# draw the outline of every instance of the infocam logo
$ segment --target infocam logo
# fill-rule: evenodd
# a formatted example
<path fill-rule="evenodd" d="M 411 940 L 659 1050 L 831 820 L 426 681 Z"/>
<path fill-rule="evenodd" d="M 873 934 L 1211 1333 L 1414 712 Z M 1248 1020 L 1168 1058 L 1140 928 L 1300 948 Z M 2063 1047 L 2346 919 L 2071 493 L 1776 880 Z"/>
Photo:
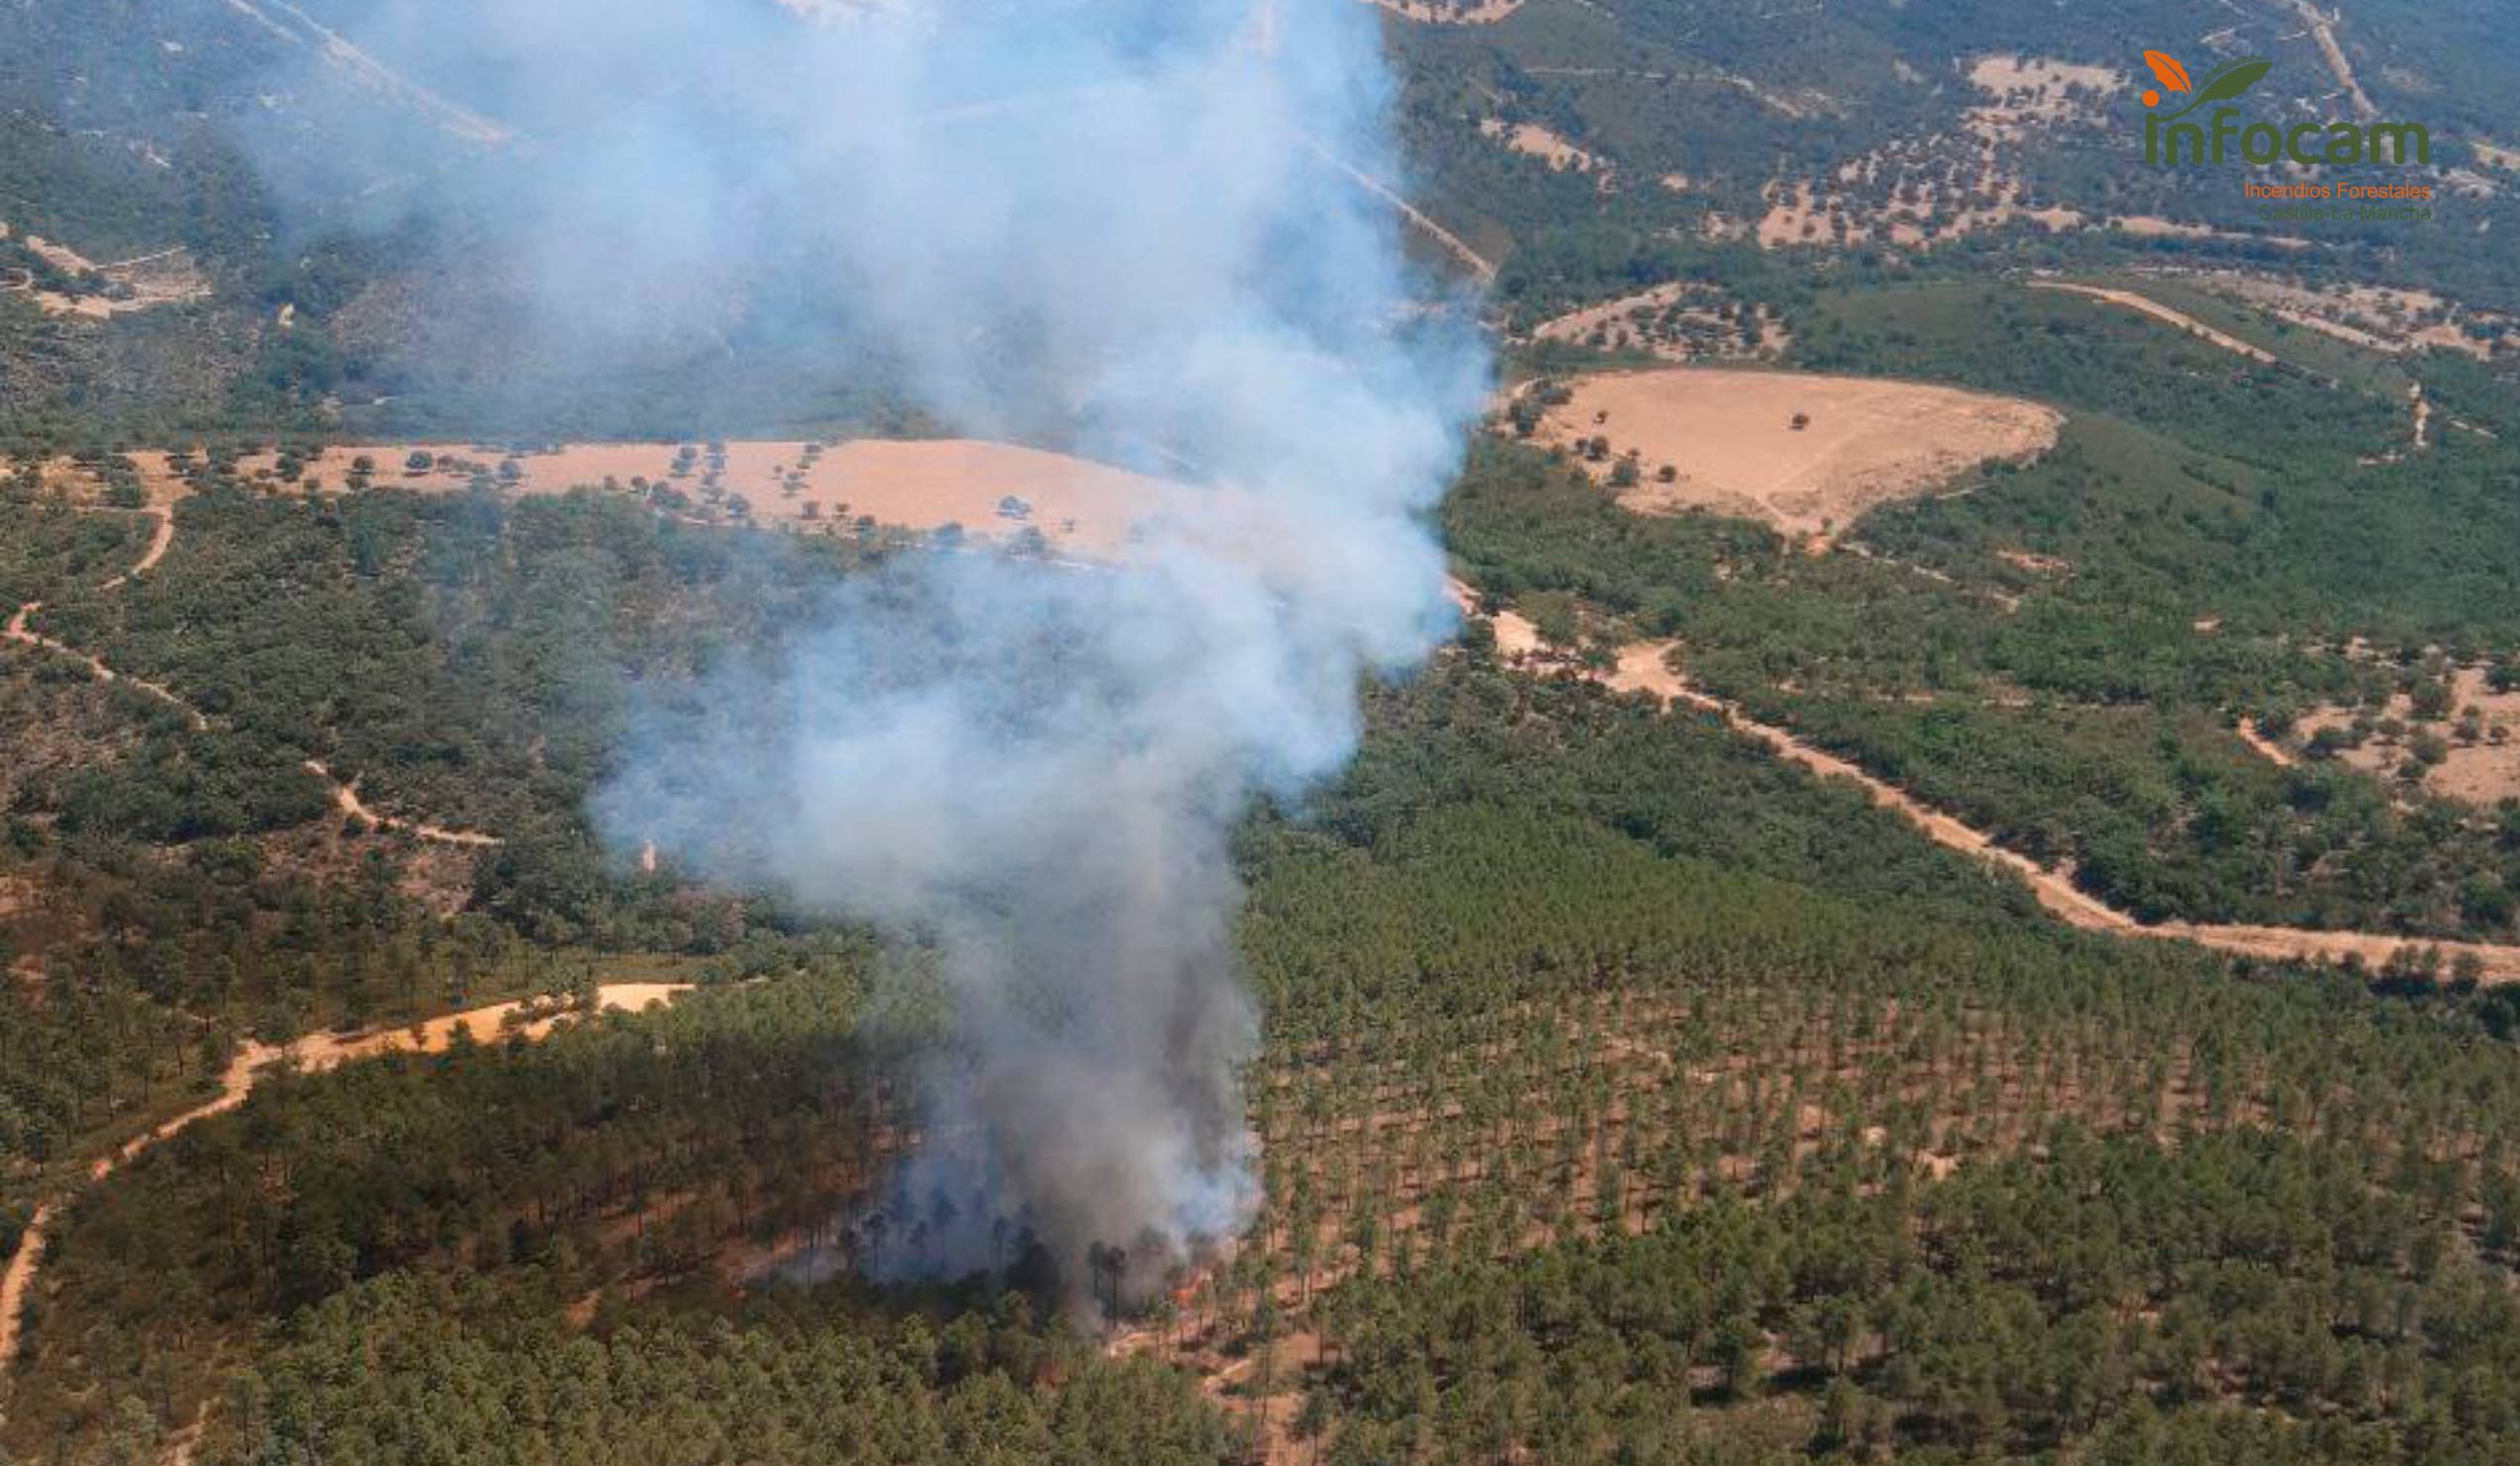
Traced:
<path fill-rule="evenodd" d="M 2189 99 L 2186 106 L 2165 116 L 2154 111 L 2145 118 L 2145 161 L 2155 165 L 2226 163 L 2233 149 L 2249 164 L 2270 164 L 2287 160 L 2300 165 L 2429 164 L 2429 133 L 2420 124 L 2402 123 L 2303 122 L 2288 129 L 2264 122 L 2240 126 L 2238 110 L 2226 105 L 2243 97 L 2267 75 L 2273 63 L 2260 56 L 2227 61 L 2196 85 L 2181 62 L 2163 51 L 2145 50 L 2144 59 L 2164 89 Z M 2158 109 L 2165 102 L 2162 90 L 2146 89 L 2141 98 L 2147 109 Z M 2185 120 L 2210 107 L 2203 121 Z"/>

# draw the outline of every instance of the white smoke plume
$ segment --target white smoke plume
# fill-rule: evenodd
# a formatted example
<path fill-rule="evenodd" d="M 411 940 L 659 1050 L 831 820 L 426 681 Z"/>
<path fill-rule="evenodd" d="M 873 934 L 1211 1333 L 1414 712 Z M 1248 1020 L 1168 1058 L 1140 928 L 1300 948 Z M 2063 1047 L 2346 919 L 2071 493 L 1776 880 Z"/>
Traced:
<path fill-rule="evenodd" d="M 660 723 L 632 742 L 595 812 L 609 838 L 661 851 L 713 879 L 779 886 L 807 906 L 931 935 L 960 1009 L 962 1039 L 925 1077 L 926 1148 L 904 1176 L 890 1249 L 905 1265 L 987 1266 L 1011 1227 L 1039 1238 L 1081 1297 L 1096 1245 L 1131 1248 L 1136 1272 L 1245 1222 L 1252 1197 L 1237 1069 L 1253 1054 L 1256 1014 L 1235 970 L 1229 832 L 1257 795 L 1292 798 L 1338 770 L 1356 743 L 1358 680 L 1410 667 L 1448 628 L 1441 554 L 1427 526 L 1487 378 L 1472 336 L 1416 306 L 1430 285 L 1402 256 L 1399 220 L 1321 154 L 1396 179 L 1377 10 L 1348 0 L 951 0 L 853 8 L 815 23 L 764 4 L 691 0 L 432 0 L 385 7 L 362 33 L 373 54 L 422 57 L 433 82 L 474 73 L 499 84 L 465 99 L 521 133 L 489 166 L 506 177 L 495 214 L 555 334 L 615 342 L 763 305 L 765 278 L 801 293 L 835 362 L 882 362 L 933 414 L 964 432 L 1025 436 L 1142 464 L 1151 445 L 1185 480 L 1118 564 L 1090 568 L 973 554 L 926 555 L 845 588 L 778 659 L 715 674 L 707 727 Z"/>

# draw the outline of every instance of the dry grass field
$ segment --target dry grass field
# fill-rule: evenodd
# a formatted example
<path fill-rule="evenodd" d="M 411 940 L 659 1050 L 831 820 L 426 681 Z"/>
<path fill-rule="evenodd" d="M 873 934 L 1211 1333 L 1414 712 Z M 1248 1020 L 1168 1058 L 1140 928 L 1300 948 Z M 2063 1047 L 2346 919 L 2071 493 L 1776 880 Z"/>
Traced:
<path fill-rule="evenodd" d="M 310 487 L 333 493 L 360 481 L 377 488 L 459 492 L 483 475 L 506 492 L 557 494 L 578 486 L 633 492 L 662 486 L 686 497 L 695 514 L 807 530 L 863 519 L 923 532 L 955 524 L 969 535 L 1008 540 L 1036 529 L 1050 547 L 1106 556 L 1126 546 L 1132 524 L 1160 508 L 1179 486 L 1107 465 L 1029 447 L 971 440 L 857 440 L 828 445 L 793 440 L 727 441 L 719 454 L 699 443 L 582 443 L 514 455 L 497 448 L 459 444 L 359 444 L 330 447 L 306 459 L 294 485 L 281 477 L 279 455 L 270 451 L 240 459 L 238 473 L 278 490 Z M 184 491 L 165 453 L 133 454 L 153 501 L 169 501 Z"/>
<path fill-rule="evenodd" d="M 1619 478 L 1621 459 L 1635 454 L 1638 479 L 1621 490 L 1621 504 L 1647 514 L 1703 510 L 1761 519 L 1790 534 L 1826 539 L 1873 506 L 1927 495 L 1980 462 L 2031 459 L 2054 446 L 2063 417 L 2043 405 L 1943 388 L 1896 382 L 1763 372 L 1671 370 L 1597 376 L 1572 383 L 1571 399 L 1546 412 L 1538 437 L 1568 448 L 1598 475 Z M 1607 453 L 1581 451 L 1596 439 L 1606 441 Z"/>

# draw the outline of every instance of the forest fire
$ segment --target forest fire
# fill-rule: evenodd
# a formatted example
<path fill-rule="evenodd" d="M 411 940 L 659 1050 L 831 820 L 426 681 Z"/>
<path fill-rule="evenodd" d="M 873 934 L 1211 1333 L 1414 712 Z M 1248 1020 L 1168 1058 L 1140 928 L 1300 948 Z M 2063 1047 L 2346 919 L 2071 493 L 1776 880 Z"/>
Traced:
<path fill-rule="evenodd" d="M 927 934 L 919 960 L 951 999 L 953 1031 L 921 1057 L 916 1089 L 925 1143 L 896 1169 L 868 1270 L 883 1280 L 1003 1270 L 1010 1232 L 1039 1245 L 1072 1309 L 1114 1319 L 1163 1299 L 1176 1270 L 1242 1229 L 1258 1207 L 1240 1079 L 1259 1031 L 1232 931 L 1242 897 L 1229 838 L 1256 799 L 1297 799 L 1342 768 L 1358 737 L 1360 681 L 1414 666 L 1448 628 L 1441 558 L 1423 519 L 1454 468 L 1486 380 L 1484 348 L 1472 335 L 1399 309 L 1421 287 L 1383 204 L 1318 163 L 1302 137 L 1333 136 L 1343 156 L 1386 157 L 1374 21 L 1340 4 L 1284 7 L 1274 49 L 1244 44 L 1242 0 L 1147 3 L 1083 11 L 981 8 L 897 25 L 880 15 L 809 57 L 831 111 L 760 117 L 762 146 L 831 180 L 851 209 L 811 222 L 861 277 L 872 343 L 906 362 L 910 391 L 937 418 L 999 433 L 1050 418 L 1082 453 L 1152 443 L 1208 480 L 1136 484 L 1159 502 L 1131 528 L 1129 557 L 1092 576 L 1025 557 L 914 555 L 836 590 L 796 637 L 644 708 L 595 815 L 615 846 L 728 885 L 784 888 L 806 909 Z M 1220 544 L 1225 525 L 1302 526 L 1301 554 Z M 1017 100 L 930 126 L 975 93 Z M 1317 242 L 1291 271 L 1279 246 L 1298 230 Z M 1174 199 L 1233 199 L 1231 209 L 1148 207 Z M 874 220 L 922 219 L 914 238 Z"/>

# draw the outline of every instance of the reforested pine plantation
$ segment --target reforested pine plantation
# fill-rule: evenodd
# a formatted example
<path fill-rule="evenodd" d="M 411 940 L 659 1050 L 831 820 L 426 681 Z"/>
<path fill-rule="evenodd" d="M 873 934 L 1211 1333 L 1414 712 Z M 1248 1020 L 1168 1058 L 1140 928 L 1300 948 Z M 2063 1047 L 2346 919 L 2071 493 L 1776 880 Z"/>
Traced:
<path fill-rule="evenodd" d="M 327 731 L 387 727 L 396 698 L 443 683 L 482 822 L 545 846 L 479 855 L 472 891 L 441 891 L 411 843 L 286 809 L 190 839 L 165 827 L 71 816 L 79 781 L 111 786 L 147 742 L 80 744 L 16 798 L 15 869 L 75 876 L 12 940 L 56 943 L 42 987 L 14 989 L 8 1085 L 16 1216 L 84 1153 L 185 1102 L 238 1040 L 433 1011 L 687 955 L 707 988 L 669 1012 L 262 1084 L 70 1203 L 11 1373 L 5 1441 L 23 1460 L 143 1457 L 195 1427 L 195 1460 L 1223 1459 L 1257 1448 L 1333 1462 L 2029 1458 L 2493 1460 L 2510 1448 L 2514 1302 L 2500 1279 L 2520 1236 L 2520 1059 L 2487 996 L 2379 994 L 2347 977 L 2131 947 L 2048 924 L 2026 895 L 1711 720 L 1506 669 L 1473 640 L 1411 681 L 1377 691 L 1356 768 L 1302 806 L 1263 812 L 1245 829 L 1242 946 L 1269 1016 L 1253 1081 L 1267 1201 L 1231 1255 L 1134 1327 L 1117 1358 L 1061 1321 L 1048 1280 L 924 1293 L 855 1280 L 882 1231 L 846 1225 L 900 1149 L 902 1065 L 936 1038 L 939 995 L 915 940 L 814 933 L 749 903 L 714 913 L 637 870 L 608 869 L 576 827 L 566 762 L 503 750 L 503 686 L 602 688 L 605 676 L 709 653 L 656 629 L 700 597 L 775 637 L 783 598 L 847 565 L 755 576 L 754 556 L 594 499 L 498 506 L 387 496 L 318 512 L 215 497 L 182 511 L 187 550 L 216 557 L 223 514 L 295 538 L 265 565 L 330 586 L 332 613 L 293 630 L 378 668 L 378 718 L 283 676 L 229 684 L 218 671 L 267 634 L 211 588 L 232 578 L 173 575 L 120 613 L 66 625 L 232 723 L 236 775 L 347 759 Z M 16 696 L 202 757 L 181 729 L 15 658 Z M 1483 459 L 1459 501 L 1471 558 L 1476 515 L 1554 510 L 1546 465 Z M 479 574 L 513 618 L 485 660 L 429 599 Z M 16 573 L 91 584 L 107 562 L 67 524 Z M 1678 542 L 1671 558 L 1774 555 L 1751 535 Z M 185 603 L 183 642 L 152 651 L 149 605 Z M 503 684 L 497 669 L 542 647 L 565 674 Z M 301 831 L 297 862 L 257 863 L 257 831 Z"/>
<path fill-rule="evenodd" d="M 997 249 L 966 291 L 901 293 L 834 241 L 881 216 L 882 265 L 911 275 L 1005 205 L 974 176 L 918 209 L 802 210 L 827 175 L 738 125 L 804 75 L 815 111 L 866 100 L 813 76 L 814 45 L 730 76 L 697 47 L 547 88 L 524 58 L 468 65 L 459 0 L 411 14 L 383 0 L 37 1 L 0 15 L 0 1466 L 2520 1466 L 2520 988 L 2472 953 L 2520 950 L 2520 55 L 2486 0 L 2276 0 L 1746 6 L 1731 0 L 1377 0 L 1389 152 L 1228 113 L 1232 180 L 1138 192 L 1056 276 L 1078 302 L 1019 299 L 1026 250 Z M 1424 665 L 1360 679 L 1355 756 L 1218 815 L 1210 883 L 1256 1024 L 1239 1081 L 1250 1211 L 1184 1259 L 1144 1236 L 1098 1238 L 1082 1264 L 1003 1222 L 966 1276 L 919 1271 L 969 1219 L 905 1179 L 969 1136 L 935 1091 L 977 1030 L 1057 1006 L 1048 984 L 985 1015 L 958 980 L 965 890 L 941 918 L 865 922 L 598 826 L 590 807 L 636 749 L 699 788 L 780 710 L 722 701 L 849 618 L 936 594 L 923 565 L 1106 573 L 1012 484 L 991 522 L 921 533 L 843 505 L 759 517 L 722 485 L 726 441 L 996 438 L 1155 478 L 1216 476 L 1200 451 L 1458 327 L 1495 367 L 1450 482 L 1392 519 L 1438 538 L 1468 615 Z M 1137 380 L 1061 337 L 1168 288 L 1171 267 L 1112 285 L 1100 234 L 1225 216 L 1292 176 L 1306 207 L 1224 290 L 1346 296 L 1310 223 L 1366 199 L 1415 290 L 1270 392 Z M 2269 60 L 2239 119 L 2422 118 L 2434 221 L 2271 224 L 2218 176 L 2135 164 L 2156 48 L 2179 68 Z M 1793 397 L 1822 378 L 1974 392 L 2054 424 L 2053 441 L 1911 477 L 1831 455 L 1881 442 Z M 1005 644 L 991 741 L 956 786 L 995 790 L 1034 706 L 1124 697 L 1054 616 L 1037 638 L 940 615 L 879 658 L 902 686 Z M 1148 13 L 1082 43 L 1224 36 L 1206 79 L 1275 62 L 1304 2 L 1025 8 L 1004 70 L 1056 69 L 1068 13 Z M 546 259 L 508 257 L 543 160 L 620 142 L 570 181 L 622 192 L 557 250 L 600 326 L 555 339 Z M 1331 480 L 1283 554 L 1383 590 L 1335 537 L 1381 464 L 1308 407 L 1283 459 Z M 1102 73 L 1004 100 L 961 73 L 935 113 L 952 139 L 1011 116 L 1048 154 L 1119 85 Z M 673 4 L 544 6 L 486 28 L 631 60 Z M 526 456 L 561 443 L 649 454 L 701 479 L 524 485 Z M 2157 937 L 2212 927 L 2379 942 L 2388 961 L 2293 962 Z M 1742 402 L 1667 453 L 1629 452 L 1720 371 Z M 882 4 L 712 10 L 725 25 L 878 25 Z M 934 830 L 850 807 L 819 813 L 915 866 Z M 1582 390 L 1647 372 L 1682 380 L 1668 403 L 1575 413 Z M 959 352 L 987 358 L 960 399 L 1022 410 L 944 412 L 927 375 Z M 700 238 L 753 252 L 664 280 L 635 266 Z M 379 456 L 466 465 L 428 492 L 377 486 Z M 1178 137 L 1095 137 L 1097 176 Z M 713 129 L 644 179 L 688 105 Z"/>

